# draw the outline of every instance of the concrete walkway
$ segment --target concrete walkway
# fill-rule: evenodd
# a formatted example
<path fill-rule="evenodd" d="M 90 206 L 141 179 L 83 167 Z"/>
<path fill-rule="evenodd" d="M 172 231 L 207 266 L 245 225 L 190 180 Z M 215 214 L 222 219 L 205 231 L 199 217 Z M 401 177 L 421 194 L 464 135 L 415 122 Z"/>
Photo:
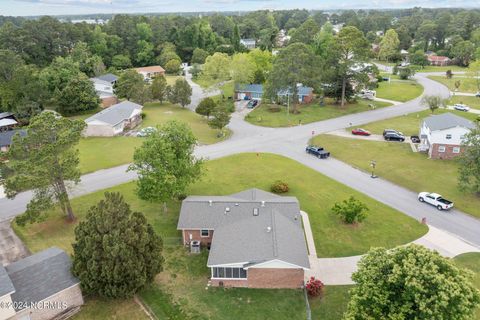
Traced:
<path fill-rule="evenodd" d="M 392 100 L 386 99 L 375 97 L 374 100 L 375 101 L 385 102 L 390 103 L 394 105 L 399 105 L 403 103 L 403 102 L 396 101 Z"/>
<path fill-rule="evenodd" d="M 450 94 L 452 97 L 455 96 L 476 96 L 476 94 L 474 93 L 459 92 L 455 92 L 451 91 Z"/>
<path fill-rule="evenodd" d="M 0 222 L 0 263 L 4 266 L 30 255 L 29 251 L 27 249 L 19 238 L 15 233 L 11 227 L 11 220 L 5 220 Z"/>
<path fill-rule="evenodd" d="M 304 278 L 306 282 L 312 276 L 320 280 L 326 285 L 349 285 L 354 284 L 351 278 L 352 274 L 357 270 L 358 263 L 363 255 L 335 258 L 318 258 L 316 254 L 316 249 L 308 215 L 305 211 L 301 211 L 304 229 L 309 255 L 310 269 L 305 272 Z M 436 251 L 441 255 L 445 257 L 452 258 L 458 255 L 469 252 L 480 252 L 480 248 L 470 244 L 452 234 L 429 225 L 429 230 L 426 234 L 412 243 L 423 246 L 429 249 Z"/>

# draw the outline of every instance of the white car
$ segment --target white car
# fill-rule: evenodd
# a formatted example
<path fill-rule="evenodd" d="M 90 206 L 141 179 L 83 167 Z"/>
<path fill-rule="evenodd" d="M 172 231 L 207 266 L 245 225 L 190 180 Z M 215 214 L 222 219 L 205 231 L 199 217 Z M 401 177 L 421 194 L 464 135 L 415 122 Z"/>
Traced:
<path fill-rule="evenodd" d="M 447 210 L 452 208 L 454 204 L 450 201 L 445 199 L 440 195 L 435 193 L 421 192 L 418 195 L 418 199 L 420 202 L 424 202 L 434 206 L 439 210 Z"/>
<path fill-rule="evenodd" d="M 146 137 L 153 133 L 154 133 L 158 130 L 156 128 L 152 127 L 147 127 L 142 129 L 138 132 L 137 133 L 137 137 Z"/>
<path fill-rule="evenodd" d="M 471 109 L 469 107 L 463 104 L 455 104 L 454 107 L 455 110 L 463 111 L 467 112 Z"/>

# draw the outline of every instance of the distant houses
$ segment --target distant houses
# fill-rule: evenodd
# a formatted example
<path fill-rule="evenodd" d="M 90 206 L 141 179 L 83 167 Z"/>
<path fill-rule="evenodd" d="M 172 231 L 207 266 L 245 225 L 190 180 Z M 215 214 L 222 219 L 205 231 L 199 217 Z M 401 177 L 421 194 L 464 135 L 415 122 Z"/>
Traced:
<path fill-rule="evenodd" d="M 65 319 L 77 312 L 84 303 L 79 281 L 70 273 L 71 262 L 67 253 L 55 246 L 12 263 L 6 266 L 0 266 L 0 297 L 1 305 L 0 320 L 13 319 L 17 320 L 30 319 L 40 320 L 57 319 Z"/>
<path fill-rule="evenodd" d="M 253 49 L 255 49 L 256 45 L 256 40 L 254 39 L 241 39 L 240 42 L 240 44 L 244 46 L 246 48 L 250 50 Z"/>
<path fill-rule="evenodd" d="M 263 95 L 263 84 L 248 84 L 246 85 L 237 85 L 235 89 L 235 100 L 261 100 Z M 303 104 L 310 103 L 313 99 L 313 88 L 302 86 L 304 85 L 298 85 L 298 102 Z M 288 97 L 286 96 L 292 96 L 293 92 L 290 90 L 282 90 L 277 93 L 277 97 L 283 99 Z"/>
<path fill-rule="evenodd" d="M 18 123 L 13 113 L 9 112 L 4 112 L 0 113 L 0 132 L 10 130 L 15 127 Z"/>
<path fill-rule="evenodd" d="M 436 66 L 446 66 L 451 64 L 452 60 L 449 58 L 445 56 L 429 55 L 427 55 L 427 59 L 430 63 L 431 65 Z"/>
<path fill-rule="evenodd" d="M 463 137 L 474 128 L 474 123 L 464 118 L 451 113 L 444 113 L 439 115 L 433 115 L 428 117 L 423 120 L 420 130 L 420 141 L 419 150 L 428 152 L 429 159 L 451 159 L 459 155 L 464 151 L 464 147 L 461 146 Z"/>
<path fill-rule="evenodd" d="M 21 136 L 25 136 L 26 134 L 26 130 L 20 129 L 13 130 L 1 131 L 0 132 L 0 151 L 3 152 L 7 152 L 12 144 L 13 138 L 17 133 Z"/>
<path fill-rule="evenodd" d="M 159 76 L 164 76 L 165 74 L 165 69 L 158 65 L 154 66 L 152 66 L 135 68 L 136 71 L 143 76 L 145 81 L 151 81 L 154 77 Z"/>
<path fill-rule="evenodd" d="M 137 104 L 129 101 L 123 101 L 123 102 L 113 105 L 86 119 L 85 122 L 88 125 L 84 132 L 84 136 L 114 136 L 122 134 L 125 131 L 134 128 L 142 122 L 141 112 L 143 108 L 143 106 Z"/>
<path fill-rule="evenodd" d="M 99 77 L 95 78 L 90 79 L 94 85 L 97 94 L 101 100 L 101 104 L 102 108 L 106 108 L 111 106 L 117 103 L 119 101 L 118 100 L 114 92 L 112 81 L 108 81 L 104 80 Z M 116 80 L 113 82 L 116 83 Z"/>

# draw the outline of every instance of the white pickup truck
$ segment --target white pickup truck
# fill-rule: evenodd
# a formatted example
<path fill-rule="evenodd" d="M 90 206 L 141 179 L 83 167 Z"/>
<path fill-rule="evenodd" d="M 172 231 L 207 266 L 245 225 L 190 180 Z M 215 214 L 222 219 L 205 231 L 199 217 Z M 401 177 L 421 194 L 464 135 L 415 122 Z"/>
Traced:
<path fill-rule="evenodd" d="M 447 210 L 453 207 L 454 203 L 450 201 L 445 199 L 440 195 L 435 193 L 422 192 L 418 194 L 418 199 L 420 202 L 424 202 L 430 204 L 434 206 L 439 210 Z"/>

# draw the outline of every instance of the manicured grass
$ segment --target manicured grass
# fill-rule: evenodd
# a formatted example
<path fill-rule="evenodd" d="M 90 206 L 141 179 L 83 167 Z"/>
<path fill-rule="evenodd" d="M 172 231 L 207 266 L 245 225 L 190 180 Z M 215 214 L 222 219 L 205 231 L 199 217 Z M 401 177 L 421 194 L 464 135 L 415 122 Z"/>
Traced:
<path fill-rule="evenodd" d="M 422 69 L 418 69 L 417 72 L 445 72 L 449 70 L 450 70 L 453 72 L 463 72 L 467 71 L 467 68 L 462 67 L 454 65 L 450 65 L 452 66 L 426 66 Z"/>
<path fill-rule="evenodd" d="M 394 80 L 389 82 L 385 81 L 379 83 L 379 87 L 375 89 L 377 97 L 390 100 L 403 102 L 411 100 L 421 95 L 423 91 L 423 87 L 419 84 L 414 81 L 404 80 Z"/>
<path fill-rule="evenodd" d="M 357 140 L 329 135 L 321 135 L 314 138 L 313 142 L 326 148 L 336 158 L 366 171 L 370 170 L 370 161 L 375 160 L 377 164 L 375 171 L 377 175 L 399 185 L 417 192 L 426 191 L 439 193 L 453 201 L 458 209 L 475 216 L 480 217 L 480 197 L 460 191 L 457 186 L 458 165 L 454 160 L 438 160 L 428 159 L 426 154 L 412 152 L 409 144 L 404 143 Z"/>
<path fill-rule="evenodd" d="M 189 188 L 188 194 L 211 195 L 229 194 L 253 187 L 269 190 L 270 183 L 279 178 L 288 183 L 292 190 L 287 194 L 298 197 L 302 209 L 309 213 L 312 227 L 319 256 L 345 256 L 365 253 L 373 246 L 391 247 L 409 242 L 421 236 L 427 231 L 425 226 L 402 214 L 370 198 L 332 180 L 292 160 L 272 154 L 241 154 L 205 163 L 205 176 Z M 199 255 L 191 255 L 180 245 L 180 234 L 176 229 L 180 205 L 179 201 L 169 201 L 167 213 L 163 213 L 162 204 L 139 200 L 134 193 L 135 182 L 113 187 L 108 190 L 121 192 L 133 210 L 143 212 L 156 231 L 162 236 L 165 246 L 164 254 L 165 258 L 164 272 L 157 276 L 156 283 L 141 293 L 141 297 L 160 318 L 170 318 L 174 315 L 187 315 L 179 318 L 224 319 L 263 319 L 271 317 L 275 319 L 305 319 L 303 292 L 296 290 L 261 290 L 206 288 L 209 271 L 206 266 L 207 250 Z M 52 211 L 46 221 L 24 227 L 13 225 L 17 233 L 33 253 L 54 245 L 72 253 L 72 245 L 75 223 L 67 224 L 58 209 Z M 351 194 L 366 204 L 370 210 L 367 220 L 359 226 L 346 226 L 329 210 L 335 202 L 348 198 Z M 335 306 L 346 299 L 345 292 L 336 292 L 336 287 L 328 287 L 327 294 L 318 307 L 312 300 L 316 314 L 324 315 L 326 310 L 333 315 L 341 313 L 343 305 Z M 84 219 L 87 209 L 104 197 L 102 191 L 73 199 L 72 204 L 78 221 Z"/>
<path fill-rule="evenodd" d="M 144 320 L 149 320 L 149 318 L 137 303 L 135 303 L 133 299 L 117 300 L 111 300 L 96 298 L 88 298 L 87 296 L 80 312 L 71 318 L 73 320 L 108 319 L 123 320 L 129 320 L 133 319 Z"/>
<path fill-rule="evenodd" d="M 457 77 L 453 76 L 453 77 L 449 79 L 444 76 L 429 76 L 430 79 L 434 80 L 443 84 L 448 87 L 451 91 L 455 91 L 455 83 L 457 80 L 460 81 L 460 85 L 458 89 L 459 92 L 474 93 L 478 92 L 477 80 L 472 78 L 464 77 Z"/>
<path fill-rule="evenodd" d="M 320 298 L 309 298 L 310 305 L 312 312 L 312 319 L 317 320 L 339 320 L 343 318 L 343 315 L 346 310 L 350 297 L 349 290 L 353 288 L 353 286 L 324 286 L 324 295 Z"/>
<path fill-rule="evenodd" d="M 459 103 L 464 104 L 472 108 L 476 109 L 480 109 L 480 99 L 479 97 L 469 96 L 463 96 L 457 95 L 451 97 L 448 102 L 449 105 L 453 105 Z"/>
<path fill-rule="evenodd" d="M 82 138 L 79 143 L 80 159 L 80 170 L 85 173 L 112 167 L 131 162 L 133 158 L 134 149 L 142 144 L 143 138 L 119 136 L 120 137 L 98 137 Z M 160 125 L 170 120 L 176 120 L 185 122 L 189 125 L 200 144 L 209 144 L 218 142 L 228 137 L 230 133 L 222 138 L 217 137 L 218 131 L 210 128 L 204 118 L 199 115 L 179 106 L 166 103 L 162 105 L 158 103 L 149 103 L 144 107 L 143 111 L 146 115 L 141 127 L 155 126 Z"/>
<path fill-rule="evenodd" d="M 298 114 L 287 114 L 287 106 L 280 106 L 280 111 L 275 112 L 269 111 L 269 104 L 262 104 L 246 116 L 245 120 L 256 125 L 268 127 L 284 127 L 291 126 L 319 121 L 359 112 L 367 111 L 373 109 L 368 105 L 373 104 L 377 109 L 391 105 L 385 102 L 362 100 L 361 99 L 356 102 L 358 103 L 348 104 L 343 108 L 339 105 L 335 105 L 327 102 L 326 106 L 321 106 L 317 103 L 298 106 L 300 113 Z"/>
<path fill-rule="evenodd" d="M 166 75 L 165 77 L 167 81 L 167 84 L 171 86 L 175 84 L 176 80 L 179 79 L 183 78 L 183 76 L 175 75 Z"/>
<path fill-rule="evenodd" d="M 201 75 L 194 79 L 192 79 L 192 80 L 203 88 L 209 88 L 214 85 L 220 82 L 219 80 L 215 79 L 208 78 Z"/>
<path fill-rule="evenodd" d="M 460 267 L 465 268 L 471 270 L 474 274 L 473 284 L 476 288 L 480 290 L 480 253 L 465 253 L 454 258 L 454 260 Z M 480 308 L 477 308 L 475 315 L 475 319 L 480 320 Z"/>

